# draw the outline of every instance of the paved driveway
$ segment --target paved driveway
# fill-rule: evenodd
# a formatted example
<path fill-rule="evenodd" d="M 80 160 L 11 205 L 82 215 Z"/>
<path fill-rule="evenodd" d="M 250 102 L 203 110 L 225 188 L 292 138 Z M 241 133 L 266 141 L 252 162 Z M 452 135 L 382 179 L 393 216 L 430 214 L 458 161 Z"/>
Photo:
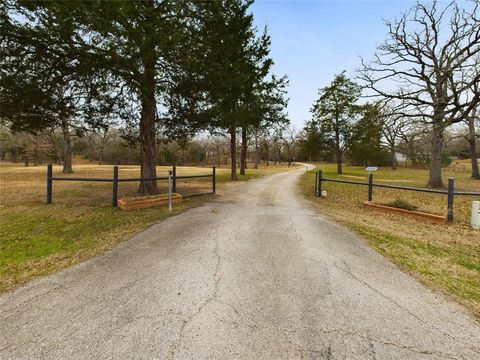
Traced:
<path fill-rule="evenodd" d="M 313 212 L 295 191 L 295 182 L 304 170 L 296 170 L 248 182 L 219 197 L 219 201 L 191 210 L 162 222 L 118 246 L 107 254 L 60 273 L 32 283 L 0 298 L 0 359 L 362 359 L 480 359 L 480 326 L 461 307 L 430 291 L 392 265 L 348 231 Z"/>

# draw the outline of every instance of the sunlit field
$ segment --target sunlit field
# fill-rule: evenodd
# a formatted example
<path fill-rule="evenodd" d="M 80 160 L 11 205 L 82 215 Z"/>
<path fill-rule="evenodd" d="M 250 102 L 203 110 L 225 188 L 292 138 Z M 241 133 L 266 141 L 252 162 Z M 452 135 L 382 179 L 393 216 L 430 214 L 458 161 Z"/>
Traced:
<path fill-rule="evenodd" d="M 438 223 L 394 213 L 389 213 L 364 207 L 363 202 L 367 200 L 368 187 L 364 186 L 324 182 L 323 189 L 327 191 L 327 197 L 321 199 L 313 197 L 315 174 L 313 170 L 301 178 L 301 188 L 304 194 L 318 210 L 349 226 L 356 232 L 365 237 L 372 246 L 405 270 L 417 276 L 423 283 L 452 295 L 480 316 L 480 231 L 472 229 L 470 225 L 471 205 L 473 200 L 480 200 L 478 196 L 456 196 L 454 203 L 454 221 L 450 223 Z M 405 201 L 421 210 L 446 216 L 447 206 L 447 195 L 421 193 L 390 189 L 374 188 L 373 201 L 386 204 L 398 199 Z M 428 177 L 428 170 L 422 170 L 400 167 L 396 170 L 382 168 L 374 173 L 374 182 L 419 187 L 425 187 Z M 451 166 L 443 171 L 444 182 L 450 176 L 455 177 L 455 188 L 459 191 L 480 191 L 480 181 L 471 180 L 469 171 L 457 164 L 455 168 Z M 316 164 L 323 172 L 323 177 L 367 181 L 367 174 L 362 167 L 344 167 L 344 175 L 336 175 L 336 164 Z"/>
<path fill-rule="evenodd" d="M 0 163 L 0 291 L 6 291 L 26 282 L 34 277 L 48 274 L 102 253 L 133 234 L 170 215 L 165 207 L 156 207 L 126 212 L 111 207 L 112 183 L 60 181 L 53 181 L 53 204 L 46 206 L 46 165 L 35 167 L 25 167 L 20 164 Z M 113 165 L 96 165 L 80 162 L 74 165 L 74 174 L 65 175 L 61 174 L 62 166 L 53 166 L 53 176 L 63 177 L 113 178 Z M 211 178 L 199 179 L 177 180 L 177 192 L 187 195 L 212 192 Z M 286 164 L 274 166 L 261 166 L 259 170 L 248 169 L 246 176 L 239 176 L 239 180 L 247 180 L 270 173 L 289 170 Z M 190 199 L 175 207 L 172 215 L 215 198 L 210 195 Z M 189 175 L 212 174 L 212 167 L 177 167 L 177 176 Z M 118 198 L 137 196 L 138 182 L 119 183 Z M 230 173 L 227 166 L 217 169 L 217 188 L 220 194 L 225 187 L 235 186 L 231 183 L 227 183 Z M 119 178 L 137 178 L 141 175 L 139 167 L 120 165 L 119 170 Z M 167 176 L 172 167 L 157 167 L 158 177 Z M 158 181 L 159 193 L 167 193 L 167 181 Z"/>

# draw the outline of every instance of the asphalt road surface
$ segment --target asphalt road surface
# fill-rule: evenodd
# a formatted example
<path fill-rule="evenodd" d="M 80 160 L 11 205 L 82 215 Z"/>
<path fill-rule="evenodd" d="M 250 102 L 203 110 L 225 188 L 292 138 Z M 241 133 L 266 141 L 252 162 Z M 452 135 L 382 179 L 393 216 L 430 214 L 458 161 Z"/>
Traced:
<path fill-rule="evenodd" d="M 62 272 L 39 280 L 0 298 L 0 359 L 480 359 L 480 324 L 462 308 L 441 295 L 430 291 L 392 265 L 353 234 L 311 210 L 295 191 L 295 183 L 305 168 L 250 181 L 219 197 L 218 201 L 167 219 L 118 246 L 111 252 Z"/>

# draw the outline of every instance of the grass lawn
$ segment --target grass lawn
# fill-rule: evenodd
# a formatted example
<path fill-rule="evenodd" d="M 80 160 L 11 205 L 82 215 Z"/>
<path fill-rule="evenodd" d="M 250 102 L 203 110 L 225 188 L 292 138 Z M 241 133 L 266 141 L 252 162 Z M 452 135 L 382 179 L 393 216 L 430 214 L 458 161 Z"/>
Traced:
<path fill-rule="evenodd" d="M 162 219 L 213 199 L 211 195 L 189 199 L 176 207 L 170 214 L 164 206 L 126 212 L 111 208 L 112 183 L 106 183 L 53 181 L 53 204 L 45 205 L 46 173 L 46 166 L 24 168 L 21 164 L 0 163 L 0 292 L 8 291 L 35 277 L 49 274 L 105 252 L 116 244 Z M 74 165 L 75 174 L 62 176 L 60 166 L 54 166 L 54 176 L 61 176 L 111 178 L 113 173 L 113 166 L 107 165 L 101 166 L 81 163 Z M 186 194 L 211 191 L 211 179 L 177 180 L 177 193 Z M 266 167 L 262 165 L 259 170 L 248 169 L 246 176 L 240 176 L 238 180 L 246 180 L 274 172 L 284 171 L 288 168 L 284 165 Z M 177 167 L 177 175 L 210 174 L 212 169 L 205 167 Z M 223 167 L 217 170 L 217 187 L 221 193 L 222 188 L 233 185 L 227 182 L 229 178 L 229 169 Z M 119 198 L 124 197 L 135 196 L 138 183 L 119 183 Z M 139 177 L 139 166 L 120 166 L 119 178 Z M 170 167 L 158 167 L 158 176 L 167 176 Z M 160 193 L 167 193 L 167 185 L 165 181 L 158 183 Z"/>
<path fill-rule="evenodd" d="M 425 285 L 450 295 L 470 309 L 476 316 L 480 318 L 480 231 L 472 229 L 470 225 L 471 204 L 473 200 L 480 200 L 478 197 L 456 196 L 454 206 L 454 221 L 450 223 L 434 223 L 430 221 L 393 213 L 388 213 L 364 207 L 362 203 L 367 200 L 368 187 L 364 186 L 324 182 L 323 189 L 327 191 L 327 197 L 320 199 L 313 196 L 314 190 L 315 172 L 311 171 L 303 176 L 300 183 L 301 189 L 305 197 L 310 200 L 319 211 L 346 225 L 365 238 L 369 244 L 404 270 L 415 276 Z M 420 193 L 398 190 L 374 188 L 373 202 L 386 203 L 398 200 L 417 206 L 419 210 L 445 215 L 447 206 L 446 195 Z M 396 170 L 382 168 L 374 174 L 374 182 L 410 186 L 425 187 L 428 177 L 428 170 L 400 168 Z M 455 176 L 455 189 L 467 191 L 480 191 L 480 182 L 469 179 L 469 173 L 457 166 L 445 169 L 443 174 L 445 181 L 448 176 Z M 336 164 L 317 164 L 325 177 L 367 181 L 367 176 L 362 167 L 344 167 L 344 174 L 340 176 L 336 174 Z"/>

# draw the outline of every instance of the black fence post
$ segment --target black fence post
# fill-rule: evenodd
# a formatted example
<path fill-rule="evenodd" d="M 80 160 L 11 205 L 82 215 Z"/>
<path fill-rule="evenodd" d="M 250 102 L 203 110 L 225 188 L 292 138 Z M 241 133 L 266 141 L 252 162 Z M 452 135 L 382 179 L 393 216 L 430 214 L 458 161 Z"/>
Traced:
<path fill-rule="evenodd" d="M 176 167 L 177 166 L 173 165 L 172 172 L 172 192 L 175 193 L 176 193 Z"/>
<path fill-rule="evenodd" d="M 217 167 L 213 166 L 212 171 L 212 186 L 213 194 L 216 194 L 216 168 Z"/>
<path fill-rule="evenodd" d="M 115 165 L 113 169 L 114 170 L 113 175 L 113 182 L 112 201 L 112 207 L 117 207 L 118 189 L 118 166 Z"/>
<path fill-rule="evenodd" d="M 448 180 L 448 201 L 447 199 L 448 204 L 447 217 L 447 221 L 453 221 L 453 215 L 454 195 L 454 178 L 452 177 L 451 176 Z"/>
<path fill-rule="evenodd" d="M 369 175 L 368 190 L 368 200 L 370 203 L 373 199 L 373 174 L 370 173 Z"/>
<path fill-rule="evenodd" d="M 47 204 L 51 204 L 52 202 L 52 187 L 53 183 L 52 176 L 53 178 L 52 164 L 48 164 L 47 167 Z"/>
<path fill-rule="evenodd" d="M 319 170 L 318 173 L 318 180 L 317 191 L 317 195 L 318 197 L 322 197 L 322 170 Z"/>
<path fill-rule="evenodd" d="M 318 196 L 317 189 L 318 191 L 318 169 L 315 173 L 315 181 L 314 188 L 315 188 L 314 192 L 315 196 Z"/>

